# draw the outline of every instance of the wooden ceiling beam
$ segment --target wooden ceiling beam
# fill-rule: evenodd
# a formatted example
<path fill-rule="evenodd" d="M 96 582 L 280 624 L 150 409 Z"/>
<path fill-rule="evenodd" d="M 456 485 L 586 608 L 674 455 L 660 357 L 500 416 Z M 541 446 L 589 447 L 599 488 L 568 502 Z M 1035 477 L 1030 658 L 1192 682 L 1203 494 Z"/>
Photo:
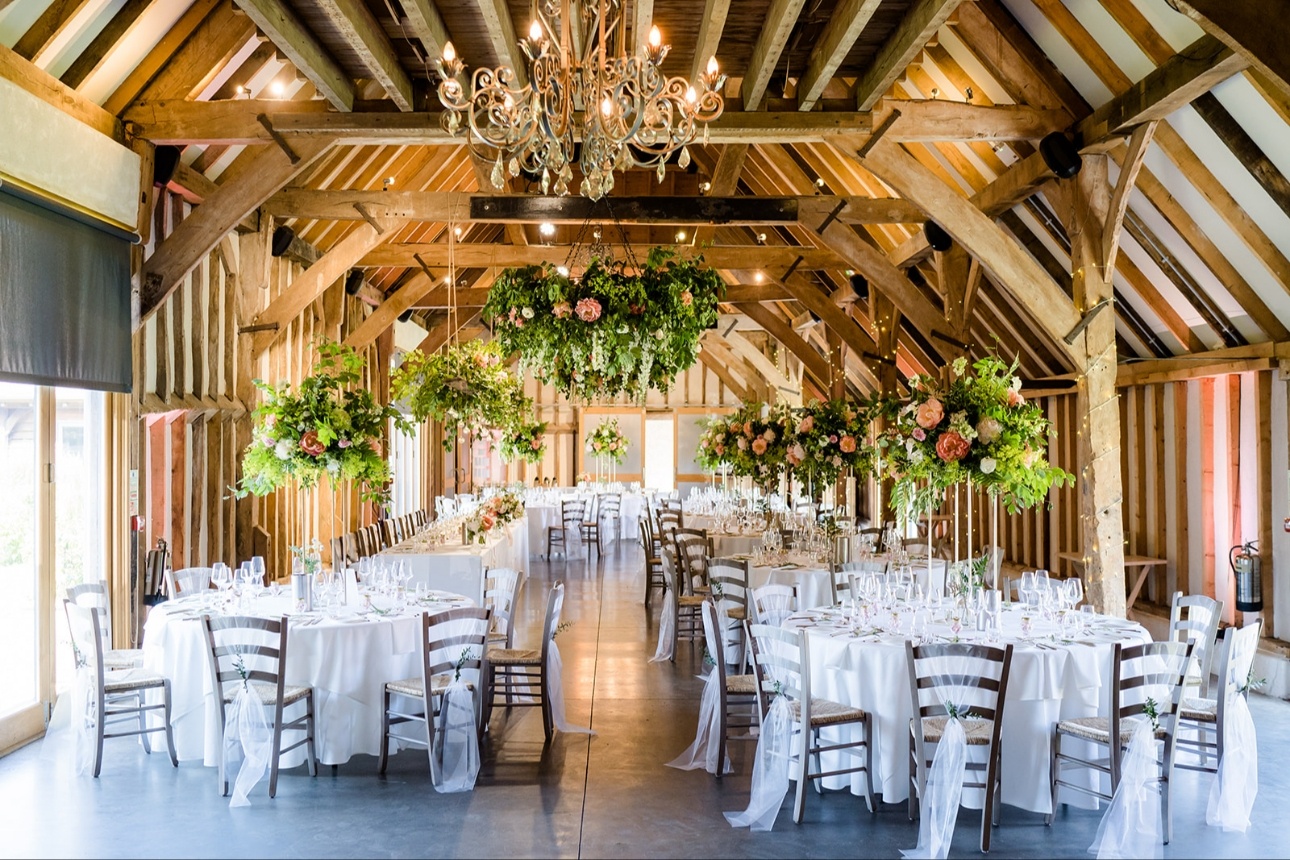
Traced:
<path fill-rule="evenodd" d="M 355 84 L 314 36 L 310 30 L 282 0 L 236 0 L 237 4 L 269 40 L 317 89 L 339 111 L 351 111 L 355 97 Z"/>
<path fill-rule="evenodd" d="M 219 190 L 185 218 L 156 248 L 144 263 L 141 275 L 140 320 L 146 320 L 181 283 L 187 275 L 240 221 L 259 207 L 272 194 L 302 172 L 328 148 L 325 143 L 299 145 L 294 160 L 278 147 L 267 147 L 256 155 L 249 169 L 220 186 Z"/>
<path fill-rule="evenodd" d="M 489 333 L 487 328 L 477 325 L 480 312 L 476 311 L 466 316 L 458 319 L 455 327 L 451 317 L 440 320 L 427 334 L 417 348 L 424 354 L 431 354 L 437 351 L 456 336 L 463 340 L 473 340 Z"/>
<path fill-rule="evenodd" d="M 719 319 L 717 330 L 705 334 L 720 338 L 729 349 L 754 368 L 766 382 L 770 389 L 793 405 L 800 405 L 802 397 L 802 384 L 788 376 L 768 357 L 737 329 L 738 317 L 730 316 Z"/>
<path fill-rule="evenodd" d="M 414 95 L 411 80 L 402 66 L 390 40 L 363 0 L 317 0 L 314 6 L 328 21 L 348 48 L 356 54 L 365 68 L 382 87 L 398 109 L 405 112 L 414 110 Z"/>
<path fill-rule="evenodd" d="M 807 271 L 844 268 L 849 264 L 833 250 L 787 246 L 753 245 L 728 245 L 714 246 L 682 245 L 675 248 L 679 259 L 703 259 L 705 265 L 716 269 L 782 267 L 796 265 L 797 269 Z M 454 250 L 456 265 L 462 268 L 537 265 L 548 262 L 557 263 L 566 259 L 574 246 L 567 244 L 550 244 L 521 246 L 458 242 Z M 360 263 L 364 267 L 415 266 L 418 258 L 430 267 L 448 266 L 448 244 L 441 242 L 387 243 L 369 252 Z M 608 246 L 621 260 L 629 255 L 642 262 L 654 245 L 634 244 L 627 248 L 611 241 Z"/>
<path fill-rule="evenodd" d="M 736 379 L 722 362 L 706 352 L 700 352 L 697 357 L 703 365 L 713 372 L 724 385 L 730 390 L 737 400 L 744 403 L 754 402 L 754 398 L 750 397 L 749 391 Z"/>
<path fill-rule="evenodd" d="M 386 296 L 385 300 L 343 341 L 345 345 L 361 349 L 373 342 L 386 330 L 392 326 L 401 314 L 415 307 L 448 307 L 449 289 L 423 272 L 417 272 L 396 290 Z M 480 275 L 468 288 L 474 292 L 486 294 L 499 270 L 490 268 Z M 464 307 L 459 301 L 456 307 Z"/>
<path fill-rule="evenodd" d="M 635 0 L 635 7 L 632 30 L 630 35 L 631 41 L 627 43 L 629 55 L 647 44 L 648 34 L 653 24 L 654 10 L 654 0 Z"/>
<path fill-rule="evenodd" d="M 43 53 L 66 29 L 88 4 L 91 0 L 54 0 L 27 29 L 13 46 L 13 51 L 21 57 L 34 63 L 39 62 L 43 59 Z"/>
<path fill-rule="evenodd" d="M 874 14 L 881 5 L 881 0 L 842 0 L 835 8 L 829 21 L 809 57 L 806 70 L 798 84 L 797 91 L 799 110 L 811 110 L 822 96 L 825 88 Z"/>
<path fill-rule="evenodd" d="M 421 42 L 428 58 L 432 60 L 441 56 L 446 43 L 451 40 L 444 20 L 433 0 L 405 0 L 400 4 L 404 11 L 409 32 Z"/>
<path fill-rule="evenodd" d="M 717 53 L 731 5 L 731 0 L 706 0 L 696 44 L 696 49 L 691 68 L 690 80 L 696 80 L 706 70 L 708 59 L 714 57 Z"/>
<path fill-rule="evenodd" d="M 189 7 L 112 93 L 103 104 L 104 109 L 113 114 L 120 114 L 142 92 L 217 6 L 227 0 L 197 0 Z"/>
<path fill-rule="evenodd" d="M 1212 93 L 1207 93 L 1193 102 L 1193 107 L 1250 173 L 1268 195 L 1286 215 L 1290 215 L 1290 181 L 1268 157 L 1260 146 Z"/>
<path fill-rule="evenodd" d="M 484 19 L 488 37 L 493 47 L 499 63 L 509 67 L 515 74 L 518 87 L 522 87 L 528 84 L 526 68 L 520 49 L 516 31 L 507 0 L 477 0 L 479 9 Z"/>
<path fill-rule="evenodd" d="M 736 309 L 758 325 L 801 361 L 803 368 L 803 382 L 811 385 L 817 398 L 824 400 L 829 378 L 829 369 L 827 360 L 813 347 L 797 334 L 784 319 L 777 314 L 771 307 L 757 303 L 740 303 L 735 305 Z"/>
<path fill-rule="evenodd" d="M 126 0 L 86 47 L 81 51 L 60 77 L 63 82 L 74 89 L 78 88 L 88 77 L 100 68 L 110 53 L 136 26 L 141 17 L 157 0 Z"/>
<path fill-rule="evenodd" d="M 796 298 L 786 287 L 779 285 L 732 285 L 727 288 L 723 303 L 744 303 L 770 301 L 790 301 Z M 452 299 L 459 307 L 481 307 L 487 302 L 489 291 L 487 287 L 481 288 L 458 288 Z M 409 307 L 423 309 L 447 307 L 450 298 L 448 292 L 444 290 L 420 295 Z M 363 261 L 359 260 L 354 266 L 363 268 Z M 489 269 L 497 269 L 502 267 L 494 266 Z M 439 268 L 428 263 L 431 268 Z M 479 268 L 477 265 L 468 268 Z"/>
<path fill-rule="evenodd" d="M 0 44 L 0 79 L 6 80 L 95 130 L 119 142 L 124 140 L 122 125 L 118 119 L 95 103 L 6 47 Z"/>
<path fill-rule="evenodd" d="M 1286 17 L 1284 5 L 1276 0 L 1243 0 L 1237 3 L 1226 0 L 1173 0 L 1171 5 L 1198 23 L 1201 27 L 1240 54 L 1280 88 L 1283 93 L 1290 95 L 1290 59 L 1287 55 L 1286 45 L 1290 43 L 1290 22 Z"/>
<path fill-rule="evenodd" d="M 715 330 L 708 330 L 703 333 L 700 339 L 702 352 L 715 359 L 718 363 L 735 372 L 744 382 L 744 387 L 749 396 L 759 400 L 768 401 L 772 400 L 771 394 L 773 387 L 759 369 L 746 360 Z"/>
<path fill-rule="evenodd" d="M 1102 246 L 1104 256 L 1103 267 L 1106 272 L 1114 272 L 1119 248 L 1120 235 L 1124 217 L 1128 209 L 1130 196 L 1142 167 L 1158 121 L 1150 121 L 1135 128 L 1127 146 L 1126 157 L 1121 163 L 1121 171 L 1112 195 L 1107 220 L 1104 226 Z"/>
<path fill-rule="evenodd" d="M 173 100 L 179 102 L 199 98 L 223 72 L 229 63 L 245 49 L 249 41 L 261 39 L 251 19 L 235 8 L 231 0 L 223 0 L 201 23 L 174 53 L 166 59 L 152 78 L 135 98 L 146 101 Z M 266 131 L 265 137 L 258 142 L 272 142 Z"/>
<path fill-rule="evenodd" d="M 759 107 L 768 87 L 782 53 L 796 24 L 805 0 L 772 0 L 747 67 L 740 90 L 745 111 L 754 111 Z"/>
<path fill-rule="evenodd" d="M 856 81 L 856 107 L 862 111 L 870 110 L 904 72 L 939 28 L 954 12 L 962 0 L 918 0 L 907 12 L 901 24 L 887 41 L 872 64 Z"/>

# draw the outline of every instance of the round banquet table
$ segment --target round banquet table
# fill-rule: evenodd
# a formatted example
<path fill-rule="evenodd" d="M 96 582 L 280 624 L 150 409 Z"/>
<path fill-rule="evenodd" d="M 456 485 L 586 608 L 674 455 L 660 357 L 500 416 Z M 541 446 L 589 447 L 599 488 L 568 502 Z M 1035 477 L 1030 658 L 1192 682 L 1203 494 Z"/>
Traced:
<path fill-rule="evenodd" d="M 1022 609 L 1013 605 L 1001 614 L 1001 644 L 1015 644 L 1002 726 L 1002 802 L 1041 814 L 1050 811 L 1049 756 L 1052 725 L 1060 719 L 1103 715 L 1109 705 L 1110 663 L 1115 642 L 1134 644 L 1151 641 L 1147 631 L 1135 623 L 1097 616 L 1088 634 L 1074 640 L 1052 639 L 1058 625 L 1035 618 L 1032 638 L 1023 641 L 1020 632 Z M 807 631 L 812 695 L 869 711 L 873 716 L 874 786 L 886 804 L 903 800 L 909 795 L 909 726 L 912 710 L 904 635 L 862 626 L 857 637 L 842 623 L 840 610 L 801 610 L 784 623 Z M 853 794 L 863 795 L 863 773 L 825 778 L 826 788 L 850 788 Z M 1063 791 L 1059 801 L 1089 807 L 1093 801 L 1083 794 Z M 980 809 L 982 792 L 964 790 L 963 804 Z M 944 623 L 933 623 L 928 630 L 942 642 L 951 633 Z M 984 634 L 965 629 L 958 635 L 963 642 L 984 642 Z M 825 754 L 824 771 L 851 765 L 828 761 L 833 754 Z M 902 612 L 901 629 L 909 631 L 910 613 Z M 842 727 L 825 730 L 850 735 L 853 729 Z M 983 750 L 969 747 L 969 755 Z"/>
<path fill-rule="evenodd" d="M 546 551 L 547 528 L 560 525 L 560 504 L 549 493 L 543 496 L 534 495 L 535 501 L 525 503 L 525 512 L 528 522 L 528 541 L 529 553 L 533 555 L 544 555 Z M 639 493 L 626 493 L 621 493 L 620 508 L 618 518 L 618 540 L 628 542 L 637 540 L 639 530 L 638 522 L 643 510 L 643 495 Z M 564 497 L 571 499 L 582 499 L 589 508 L 592 503 L 592 494 L 572 493 Z"/>
<path fill-rule="evenodd" d="M 354 754 L 379 754 L 384 683 L 422 675 L 421 640 L 421 615 L 475 604 L 467 597 L 447 592 L 432 592 L 424 602 L 385 616 L 342 606 L 335 618 L 321 612 L 294 614 L 292 598 L 265 590 L 245 613 L 266 618 L 290 617 L 286 684 L 314 687 L 316 753 L 320 764 L 343 764 Z M 143 667 L 172 680 L 172 719 L 177 755 L 182 760 L 201 760 L 208 766 L 217 766 L 219 712 L 209 668 L 209 655 L 200 618 L 208 595 L 197 595 L 164 603 L 152 608 L 145 626 Z M 304 747 L 283 755 L 282 768 L 304 763 Z M 375 596 L 372 601 L 378 608 L 392 599 Z M 287 747 L 297 739 L 286 733 L 282 745 Z"/>

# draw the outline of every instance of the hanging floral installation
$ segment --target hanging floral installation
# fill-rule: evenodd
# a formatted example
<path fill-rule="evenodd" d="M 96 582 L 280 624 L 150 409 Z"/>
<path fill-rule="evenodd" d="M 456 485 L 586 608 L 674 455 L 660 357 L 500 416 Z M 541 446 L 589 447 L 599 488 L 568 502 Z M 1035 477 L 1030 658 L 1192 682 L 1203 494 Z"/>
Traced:
<path fill-rule="evenodd" d="M 583 402 L 625 394 L 643 403 L 649 388 L 667 392 L 678 373 L 694 365 L 700 350 L 699 335 L 717 321 L 717 304 L 725 288 L 717 273 L 704 267 L 701 260 L 679 259 L 672 250 L 653 248 L 639 271 L 630 271 L 626 263 L 594 257 L 580 276 L 571 277 L 550 264 L 507 269 L 495 280 L 481 315 L 492 325 L 505 353 L 519 352 L 521 367 L 572 399 Z"/>
<path fill-rule="evenodd" d="M 288 382 L 274 386 L 258 379 L 254 381 L 265 397 L 253 414 L 252 442 L 243 454 L 243 478 L 233 490 L 235 497 L 264 496 L 294 481 L 305 489 L 313 489 L 325 473 L 335 482 L 356 481 L 363 500 L 381 502 L 387 498 L 390 475 L 380 440 L 392 421 L 399 430 L 410 432 L 409 423 L 394 407 L 378 405 L 369 389 L 360 385 L 365 358 L 352 348 L 328 341 L 319 345 L 319 360 L 294 390 Z"/>
<path fill-rule="evenodd" d="M 499 431 L 500 435 L 497 444 L 503 459 L 508 461 L 518 459 L 531 463 L 540 463 L 546 451 L 544 435 L 548 426 L 546 422 L 527 422 L 521 420 L 509 427 Z"/>
<path fill-rule="evenodd" d="M 617 419 L 609 419 L 601 422 L 586 438 L 586 450 L 598 458 L 604 458 L 620 465 L 625 461 L 629 442 L 619 429 Z"/>
<path fill-rule="evenodd" d="M 429 355 L 414 349 L 406 355 L 403 362 L 391 375 L 391 389 L 394 399 L 403 404 L 419 422 L 431 417 L 443 425 L 445 450 L 452 450 L 459 431 L 464 431 L 476 438 L 483 438 L 495 430 L 501 430 L 506 437 L 533 412 L 532 402 L 523 394 L 522 381 L 507 368 L 503 348 L 496 342 L 472 340 Z"/>
<path fill-rule="evenodd" d="M 1016 360 L 1010 366 L 991 354 L 969 366 L 963 357 L 952 363 L 952 382 L 944 387 L 928 376 L 911 377 L 909 397 L 887 405 L 888 428 L 878 441 L 885 476 L 894 479 L 893 508 L 920 511 L 939 506 L 946 488 L 965 482 L 985 489 L 991 496 L 999 499 L 1011 514 L 1043 501 L 1052 485 L 1074 485 L 1074 476 L 1048 463 L 1044 455 L 1051 429 L 1042 409 L 1027 402 L 1021 393 Z"/>

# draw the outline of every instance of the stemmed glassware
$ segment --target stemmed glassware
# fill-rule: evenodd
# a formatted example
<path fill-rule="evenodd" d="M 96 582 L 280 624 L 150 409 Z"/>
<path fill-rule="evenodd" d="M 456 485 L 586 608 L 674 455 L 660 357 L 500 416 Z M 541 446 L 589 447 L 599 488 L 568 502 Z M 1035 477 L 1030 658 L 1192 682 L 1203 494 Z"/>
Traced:
<path fill-rule="evenodd" d="M 222 603 L 228 590 L 233 583 L 233 575 L 231 570 L 228 565 L 220 561 L 212 563 L 211 582 L 216 585 L 220 595 L 220 602 Z"/>

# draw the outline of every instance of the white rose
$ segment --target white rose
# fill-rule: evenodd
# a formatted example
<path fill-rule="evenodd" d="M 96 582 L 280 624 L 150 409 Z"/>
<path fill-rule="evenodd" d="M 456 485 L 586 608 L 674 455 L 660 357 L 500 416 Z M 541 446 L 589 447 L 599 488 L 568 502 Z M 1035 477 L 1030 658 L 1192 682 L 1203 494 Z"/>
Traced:
<path fill-rule="evenodd" d="M 922 463 L 924 456 L 922 449 L 914 449 L 909 452 L 910 462 L 915 464 Z"/>
<path fill-rule="evenodd" d="M 664 332 L 661 330 L 656 330 L 652 335 L 658 340 L 662 340 L 664 337 Z"/>
<path fill-rule="evenodd" d="M 287 460 L 291 457 L 293 446 L 290 441 L 285 439 L 279 441 L 274 448 L 275 454 L 280 460 Z"/>
<path fill-rule="evenodd" d="M 836 467 L 840 468 L 842 464 L 841 456 L 834 455 L 832 459 L 832 464 Z"/>
<path fill-rule="evenodd" d="M 1021 387 L 1022 381 L 1020 377 L 1013 376 L 1011 382 L 1011 390 L 1015 391 L 1019 391 Z"/>
<path fill-rule="evenodd" d="M 747 440 L 742 436 L 738 438 L 737 443 L 738 448 L 742 451 L 747 450 Z"/>
<path fill-rule="evenodd" d="M 521 312 L 521 315 L 526 319 L 532 319 L 534 316 L 534 310 L 530 307 L 524 307 Z"/>
<path fill-rule="evenodd" d="M 997 467 L 997 461 L 993 458 L 987 457 L 980 460 L 980 471 L 984 474 L 988 475 L 993 473 Z"/>
<path fill-rule="evenodd" d="M 326 468 L 329 473 L 330 474 L 334 475 L 338 473 L 340 468 L 339 463 L 333 461 L 328 463 Z"/>

